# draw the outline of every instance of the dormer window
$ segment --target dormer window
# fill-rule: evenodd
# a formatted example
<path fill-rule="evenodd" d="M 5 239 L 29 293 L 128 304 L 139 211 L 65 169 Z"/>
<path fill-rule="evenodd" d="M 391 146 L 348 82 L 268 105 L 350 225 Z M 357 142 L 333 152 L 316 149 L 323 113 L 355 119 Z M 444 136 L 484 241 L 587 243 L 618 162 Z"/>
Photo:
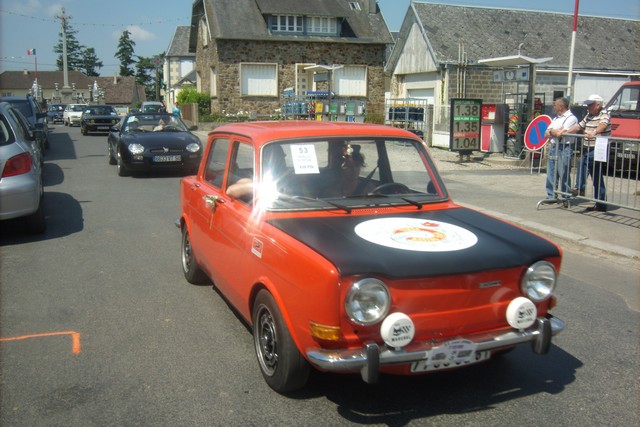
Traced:
<path fill-rule="evenodd" d="M 307 33 L 312 34 L 336 35 L 337 31 L 337 27 L 336 18 L 332 17 L 321 17 L 311 16 L 307 18 Z"/>
<path fill-rule="evenodd" d="M 356 1 L 350 1 L 349 4 L 351 9 L 353 10 L 360 11 L 361 9 L 360 4 Z"/>
<path fill-rule="evenodd" d="M 295 15 L 272 15 L 271 18 L 271 32 L 303 33 L 303 17 Z"/>

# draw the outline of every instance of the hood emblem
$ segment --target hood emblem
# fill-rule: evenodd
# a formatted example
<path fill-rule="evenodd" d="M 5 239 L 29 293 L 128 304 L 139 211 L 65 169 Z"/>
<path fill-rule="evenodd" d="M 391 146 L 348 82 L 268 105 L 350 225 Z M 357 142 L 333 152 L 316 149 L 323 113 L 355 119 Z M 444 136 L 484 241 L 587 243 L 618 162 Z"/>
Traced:
<path fill-rule="evenodd" d="M 163 147 L 163 151 L 166 153 L 170 152 L 169 151 L 169 148 L 167 147 Z"/>
<path fill-rule="evenodd" d="M 497 280 L 496 281 L 484 282 L 479 284 L 479 288 L 482 289 L 492 287 L 502 286 L 501 281 Z"/>

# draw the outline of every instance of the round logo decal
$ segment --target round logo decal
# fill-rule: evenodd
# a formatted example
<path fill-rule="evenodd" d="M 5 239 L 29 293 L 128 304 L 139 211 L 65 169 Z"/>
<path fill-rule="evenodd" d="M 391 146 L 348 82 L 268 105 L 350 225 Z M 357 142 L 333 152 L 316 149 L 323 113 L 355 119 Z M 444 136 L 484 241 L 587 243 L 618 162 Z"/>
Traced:
<path fill-rule="evenodd" d="M 360 237 L 370 242 L 380 245 L 398 249 L 429 252 L 441 252 L 461 250 L 471 247 L 477 243 L 477 236 L 468 230 L 452 224 L 437 221 L 414 218 L 397 218 L 380 218 L 362 222 L 355 227 L 355 233 Z"/>

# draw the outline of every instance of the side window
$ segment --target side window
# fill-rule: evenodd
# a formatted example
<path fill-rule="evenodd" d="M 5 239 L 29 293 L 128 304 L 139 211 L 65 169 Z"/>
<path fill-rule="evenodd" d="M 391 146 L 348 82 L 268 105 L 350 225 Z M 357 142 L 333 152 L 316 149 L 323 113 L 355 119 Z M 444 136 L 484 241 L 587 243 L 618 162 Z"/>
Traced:
<path fill-rule="evenodd" d="M 230 147 L 230 140 L 222 138 L 221 139 L 217 139 L 211 142 L 212 146 L 204 173 L 204 180 L 219 188 L 221 188 L 223 180 L 225 168 Z"/>
<path fill-rule="evenodd" d="M 238 142 L 234 144 L 234 150 L 231 157 L 229 174 L 229 178 L 227 182 L 227 188 L 231 185 L 236 183 L 241 180 L 253 180 L 254 174 L 254 149 L 250 144 Z M 246 194 L 237 198 L 246 203 L 250 203 L 251 199 L 251 194 Z"/>

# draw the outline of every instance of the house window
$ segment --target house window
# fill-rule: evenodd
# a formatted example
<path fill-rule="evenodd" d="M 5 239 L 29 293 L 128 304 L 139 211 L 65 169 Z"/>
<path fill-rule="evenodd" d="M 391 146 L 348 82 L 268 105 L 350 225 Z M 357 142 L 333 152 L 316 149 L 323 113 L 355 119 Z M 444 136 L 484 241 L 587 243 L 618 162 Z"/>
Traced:
<path fill-rule="evenodd" d="M 312 16 L 307 18 L 307 33 L 330 34 L 334 35 L 337 33 L 337 29 L 336 18 L 332 17 L 318 17 Z"/>
<path fill-rule="evenodd" d="M 354 10 L 360 11 L 361 9 L 360 4 L 356 1 L 350 1 L 349 4 L 351 9 Z"/>
<path fill-rule="evenodd" d="M 366 66 L 346 66 L 333 71 L 334 91 L 341 96 L 367 96 L 367 70 Z"/>
<path fill-rule="evenodd" d="M 245 63 L 240 64 L 241 96 L 277 96 L 277 64 L 256 64 Z"/>
<path fill-rule="evenodd" d="M 206 22 L 204 19 L 200 21 L 200 28 L 201 32 L 202 46 L 205 47 L 208 45 L 208 32 L 206 26 Z"/>
<path fill-rule="evenodd" d="M 217 75 L 216 71 L 214 67 L 211 67 L 210 72 L 210 96 L 212 97 L 216 97 L 217 95 Z"/>
<path fill-rule="evenodd" d="M 303 32 L 303 17 L 294 15 L 275 15 L 271 17 L 271 32 Z"/>

